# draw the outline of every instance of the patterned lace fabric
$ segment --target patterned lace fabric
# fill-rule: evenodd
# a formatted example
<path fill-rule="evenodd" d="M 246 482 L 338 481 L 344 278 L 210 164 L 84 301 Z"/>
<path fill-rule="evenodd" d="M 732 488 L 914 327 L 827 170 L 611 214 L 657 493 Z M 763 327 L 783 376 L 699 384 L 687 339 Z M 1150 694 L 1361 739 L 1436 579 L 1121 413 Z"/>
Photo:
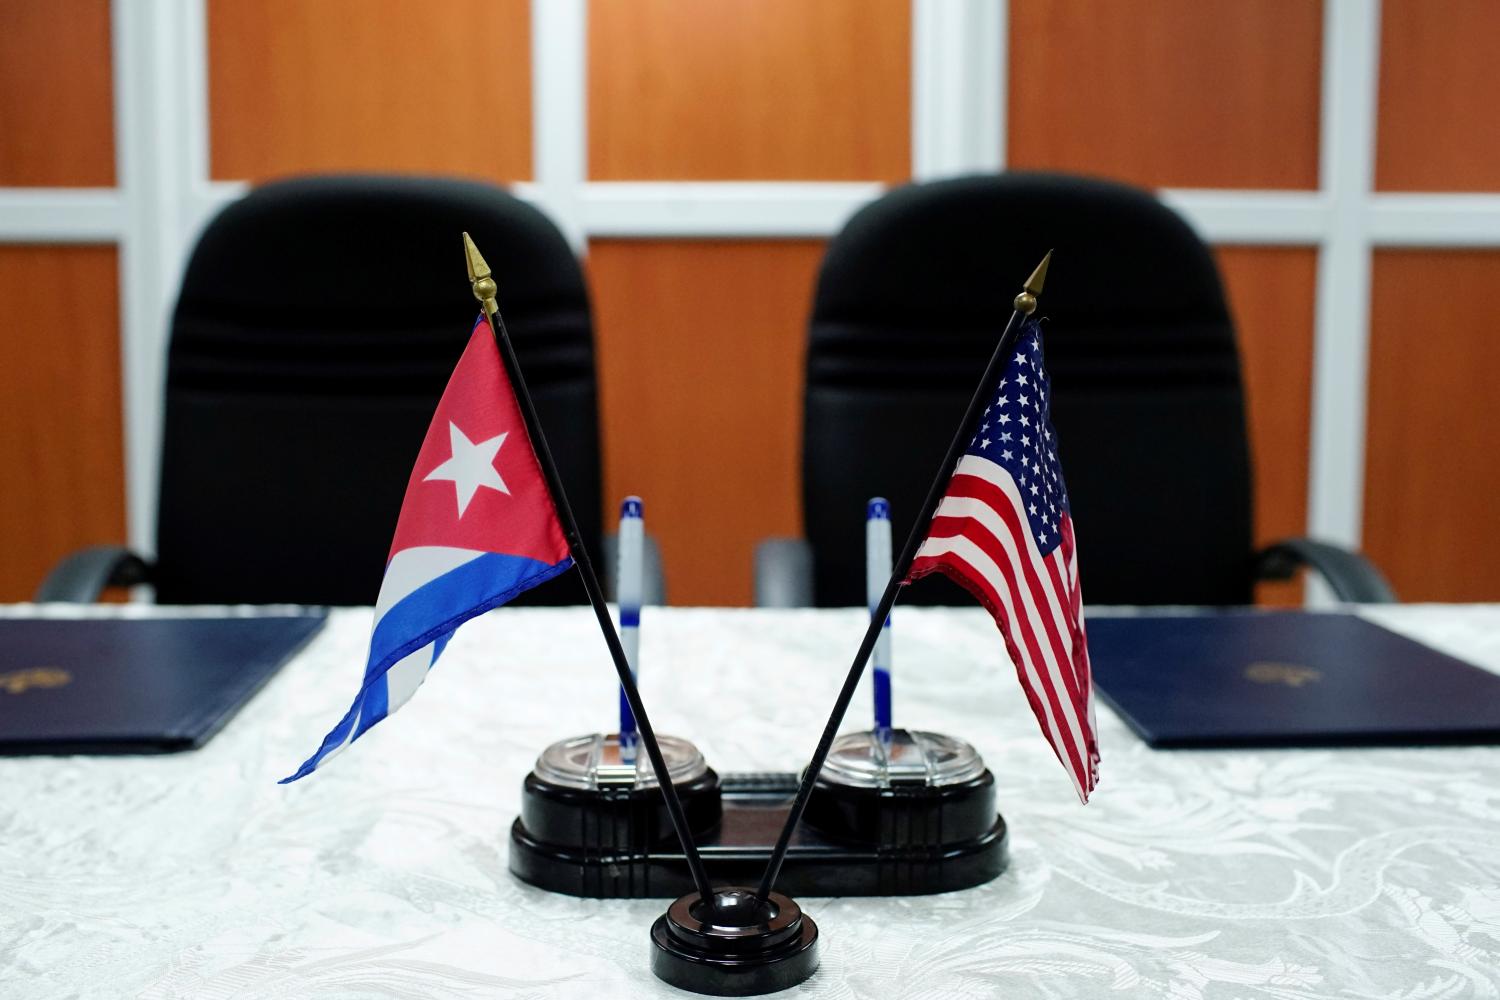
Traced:
<path fill-rule="evenodd" d="M 346 706 L 364 660 L 370 612 L 345 610 L 203 751 L 164 757 L 0 759 L 0 998 L 403 998 L 683 996 L 655 982 L 647 966 L 647 930 L 663 902 L 577 900 L 519 884 L 506 870 L 507 829 L 518 808 L 521 780 L 544 744 L 612 726 L 617 697 L 605 651 L 587 609 L 503 610 L 462 628 L 419 696 L 328 767 L 293 787 L 277 786 Z M 1013 830 L 1012 868 L 989 886 L 935 897 L 801 899 L 823 930 L 823 967 L 796 995 L 836 998 L 893 997 L 1447 998 L 1500 996 L 1500 748 L 1243 752 L 1151 752 L 1101 704 L 1102 784 L 1084 808 L 1030 717 L 987 615 L 967 610 L 898 610 L 895 637 L 896 723 L 954 734 L 975 744 L 997 776 L 999 803 Z M 658 729 L 692 738 L 718 770 L 794 770 L 805 762 L 862 629 L 861 612 L 646 609 L 642 628 L 643 692 Z M 1382 623 L 1500 673 L 1500 606 L 1406 606 L 1368 613 Z M 849 729 L 866 723 L 867 692 L 855 702 Z"/>

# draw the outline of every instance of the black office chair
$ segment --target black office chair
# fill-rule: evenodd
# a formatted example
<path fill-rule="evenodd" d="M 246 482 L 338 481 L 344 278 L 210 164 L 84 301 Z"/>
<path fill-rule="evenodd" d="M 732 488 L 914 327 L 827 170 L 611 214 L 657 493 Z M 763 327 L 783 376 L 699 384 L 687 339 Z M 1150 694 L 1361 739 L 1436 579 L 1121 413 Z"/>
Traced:
<path fill-rule="evenodd" d="M 162 445 L 157 559 L 150 563 L 120 547 L 103 547 L 75 553 L 51 572 L 37 594 L 39 600 L 92 601 L 106 585 L 151 584 L 160 603 L 284 603 L 342 605 L 374 603 L 409 473 L 439 397 L 479 314 L 466 280 L 460 233 L 469 230 L 495 271 L 504 316 L 587 546 L 597 554 L 601 537 L 600 446 L 589 300 L 580 267 L 559 230 L 540 212 L 490 184 L 409 177 L 329 176 L 269 183 L 227 207 L 207 227 L 189 261 L 171 329 Z M 526 594 L 530 603 L 571 603 L 586 600 L 576 574 L 566 574 Z"/>
<path fill-rule="evenodd" d="M 863 510 L 868 496 L 891 499 L 897 547 L 906 538 L 949 440 L 1012 308 L 1011 299 L 1048 248 L 1056 250 L 1040 307 L 1054 392 L 1053 409 L 1079 542 L 1081 576 L 1089 603 L 1227 605 L 1250 603 L 1256 579 L 1288 579 L 1304 564 L 1320 572 L 1342 600 L 1393 601 L 1390 588 L 1370 563 L 1334 546 L 1299 538 L 1252 552 L 1251 474 L 1242 383 L 1234 332 L 1212 254 L 1186 223 L 1149 193 L 1114 183 L 1058 175 L 1009 174 L 912 185 L 893 191 L 857 213 L 830 245 L 823 262 L 810 324 L 803 440 L 803 501 L 807 539 L 767 541 L 756 549 L 756 603 L 775 606 L 847 606 L 865 603 Z M 950 582 L 933 577 L 912 586 L 904 603 L 959 603 L 968 600 Z"/>

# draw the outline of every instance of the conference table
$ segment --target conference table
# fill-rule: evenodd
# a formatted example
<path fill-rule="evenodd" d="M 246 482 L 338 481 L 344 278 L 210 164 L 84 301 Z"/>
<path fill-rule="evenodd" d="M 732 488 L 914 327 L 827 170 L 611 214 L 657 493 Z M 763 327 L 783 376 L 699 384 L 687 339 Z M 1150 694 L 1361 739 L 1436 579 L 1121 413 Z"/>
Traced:
<path fill-rule="evenodd" d="M 166 756 L 0 759 L 0 998 L 400 998 L 685 996 L 651 977 L 647 933 L 665 901 L 576 899 L 523 885 L 507 871 L 508 830 L 537 752 L 558 738 L 614 728 L 617 688 L 591 612 L 581 609 L 499 609 L 461 628 L 415 699 L 306 781 L 279 786 L 347 708 L 361 673 L 371 616 L 367 609 L 334 610 L 323 631 L 202 750 Z M 800 899 L 822 929 L 822 968 L 789 995 L 832 998 L 897 997 L 1441 998 L 1500 995 L 1500 747 L 1253 751 L 1151 751 L 1100 704 L 1101 786 L 1084 807 L 1032 720 L 993 625 L 981 609 L 898 609 L 895 619 L 896 724 L 949 733 L 973 743 L 995 774 L 999 805 L 1012 830 L 1010 869 L 983 887 L 930 897 Z M 797 770 L 808 758 L 864 624 L 861 610 L 646 609 L 642 623 L 642 691 L 658 730 L 691 738 L 717 770 Z M 1360 614 L 1500 674 L 1500 606 L 1384 606 Z M 132 604 L 103 610 L 13 606 L 0 614 L 181 614 Z M 868 725 L 868 694 L 860 695 L 845 727 Z"/>

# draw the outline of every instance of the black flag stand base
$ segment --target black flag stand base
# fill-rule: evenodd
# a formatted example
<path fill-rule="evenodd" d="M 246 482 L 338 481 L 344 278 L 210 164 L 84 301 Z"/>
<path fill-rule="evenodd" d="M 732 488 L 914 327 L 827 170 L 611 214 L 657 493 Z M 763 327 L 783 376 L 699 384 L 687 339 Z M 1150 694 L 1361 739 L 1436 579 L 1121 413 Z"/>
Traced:
<path fill-rule="evenodd" d="M 838 736 L 807 805 L 806 818 L 776 887 L 792 897 L 906 896 L 948 892 L 981 885 L 999 876 L 1008 867 L 1009 829 L 996 810 L 995 779 L 973 746 L 947 735 L 897 728 L 882 737 L 869 729 Z M 586 898 L 659 898 L 664 905 L 695 886 L 673 831 L 654 773 L 638 782 L 634 766 L 621 764 L 616 734 L 593 734 L 560 741 L 546 748 L 522 783 L 519 815 L 510 827 L 509 869 L 519 880 L 548 891 Z M 658 733 L 659 743 L 711 885 L 756 885 L 798 789 L 797 772 L 717 773 L 689 741 Z"/>
<path fill-rule="evenodd" d="M 788 989 L 808 979 L 818 967 L 818 927 L 791 898 L 774 891 L 763 901 L 751 887 L 719 888 L 708 903 L 693 892 L 676 900 L 651 928 L 653 973 L 661 980 L 680 989 L 715 996 L 752 996 Z"/>
<path fill-rule="evenodd" d="M 697 890 L 677 900 L 652 928 L 654 974 L 679 988 L 712 995 L 745 996 L 777 991 L 805 981 L 817 967 L 817 927 L 790 898 L 780 894 L 740 888 L 714 889 L 707 876 L 676 786 L 638 692 L 631 666 L 615 629 L 542 430 L 496 301 L 497 285 L 468 233 L 462 234 L 472 290 L 487 317 L 573 559 L 597 617 L 626 698 L 638 724 L 641 744 L 660 783 L 662 799 Z"/>

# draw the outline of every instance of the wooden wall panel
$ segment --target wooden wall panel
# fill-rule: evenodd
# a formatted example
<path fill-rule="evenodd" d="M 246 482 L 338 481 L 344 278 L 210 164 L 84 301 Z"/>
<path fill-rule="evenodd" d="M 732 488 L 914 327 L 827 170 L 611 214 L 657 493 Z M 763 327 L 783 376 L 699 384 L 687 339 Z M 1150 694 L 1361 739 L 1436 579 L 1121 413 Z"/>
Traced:
<path fill-rule="evenodd" d="M 1010 0 L 1008 159 L 1014 168 L 1052 169 L 1107 176 L 1151 186 L 1230 188 L 1315 188 L 1318 180 L 1318 129 L 1320 96 L 1321 4 L 1307 0 L 1148 0 L 1130 3 L 1100 3 L 1093 0 Z"/>
<path fill-rule="evenodd" d="M 618 498 L 634 492 L 644 497 L 648 528 L 660 539 L 671 604 L 747 605 L 752 599 L 752 547 L 760 537 L 800 535 L 800 436 L 806 323 L 823 246 L 819 241 L 691 241 L 597 240 L 591 244 L 588 268 L 596 313 L 604 439 L 605 503 L 612 519 Z"/>
<path fill-rule="evenodd" d="M 5 0 L 0 3 L 0 186 L 111 186 L 114 182 L 110 0 Z"/>
<path fill-rule="evenodd" d="M 1254 480 L 1255 537 L 1257 546 L 1282 538 L 1305 535 L 1309 473 L 1311 385 L 1317 255 L 1313 248 L 1223 247 L 1216 252 L 1238 334 L 1246 386 Z M 1257 600 L 1264 604 L 1301 604 L 1301 582 L 1260 585 Z"/>
<path fill-rule="evenodd" d="M 1500 5 L 1492 0 L 1384 0 L 1382 7 L 1381 51 L 1377 136 L 1376 187 L 1394 191 L 1500 191 L 1500 122 L 1496 116 L 1500 98 L 1500 62 L 1494 55 L 1494 44 L 1500 37 Z"/>
<path fill-rule="evenodd" d="M 597 316 L 604 438 L 606 509 L 632 491 L 646 498 L 651 529 L 662 541 L 673 604 L 746 604 L 751 597 L 751 550 L 757 538 L 800 533 L 799 442 L 805 324 L 822 245 L 818 242 L 596 240 L 591 245 L 589 271 Z M 1256 542 L 1306 533 L 1315 257 L 1311 248 L 1235 247 L 1218 251 L 1244 358 L 1256 484 Z M 1300 604 L 1301 584 L 1262 586 L 1261 603 Z"/>
<path fill-rule="evenodd" d="M 125 530 L 120 351 L 118 336 L 116 251 L 111 247 L 0 246 L 0 396 L 7 412 L 0 422 L 0 467 L 5 470 L 0 503 L 0 602 L 29 599 L 49 566 L 72 549 L 89 544 L 124 542 Z M 80 312 L 77 306 L 83 289 L 100 307 Z"/>
<path fill-rule="evenodd" d="M 284 174 L 317 171 L 386 171 L 460 174 L 504 182 L 531 177 L 530 15 L 527 0 L 357 0 L 209 0 L 208 19 L 211 174 L 215 179 L 265 179 Z"/>
<path fill-rule="evenodd" d="M 590 6 L 588 104 L 591 178 L 598 180 L 903 180 L 910 176 L 910 6 L 907 0 L 593 0 Z"/>
<path fill-rule="evenodd" d="M 1364 549 L 1389 576 L 1401 599 L 1417 601 L 1500 601 L 1500 521 L 1494 511 L 1500 490 L 1500 336 L 1500 303 L 1494 292 L 1500 285 L 1500 251 L 1390 251 L 1376 252 L 1373 270 L 1365 496 Z"/>

